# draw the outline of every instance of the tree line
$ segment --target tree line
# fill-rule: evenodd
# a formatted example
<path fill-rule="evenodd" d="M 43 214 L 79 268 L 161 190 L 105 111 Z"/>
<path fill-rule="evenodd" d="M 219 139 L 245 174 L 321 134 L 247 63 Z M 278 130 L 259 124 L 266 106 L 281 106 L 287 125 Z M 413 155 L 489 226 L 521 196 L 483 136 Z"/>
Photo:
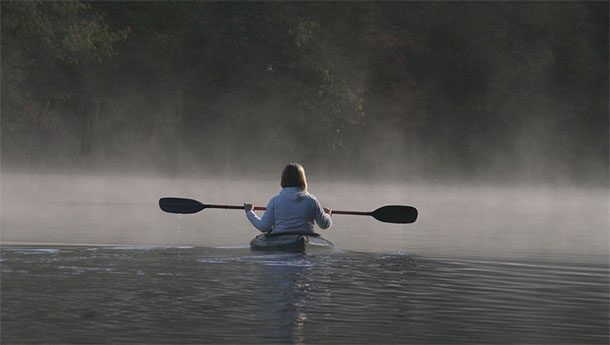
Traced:
<path fill-rule="evenodd" d="M 608 151 L 608 3 L 283 2 L 1 2 L 2 85 L 1 124 L 2 163 L 4 167 L 97 169 L 110 166 L 132 170 L 225 172 L 243 167 L 262 171 L 268 162 L 298 160 L 310 166 L 352 171 L 439 176 L 524 176 L 598 179 L 607 181 Z"/>

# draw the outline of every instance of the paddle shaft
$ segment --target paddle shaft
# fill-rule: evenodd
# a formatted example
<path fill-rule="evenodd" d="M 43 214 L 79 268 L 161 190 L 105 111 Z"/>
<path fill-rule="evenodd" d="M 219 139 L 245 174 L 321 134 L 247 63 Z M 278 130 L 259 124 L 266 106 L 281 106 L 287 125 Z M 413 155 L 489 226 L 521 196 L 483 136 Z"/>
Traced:
<path fill-rule="evenodd" d="M 228 209 L 236 209 L 243 210 L 245 206 L 231 205 L 206 204 L 204 204 L 205 208 Z M 370 216 L 372 212 L 352 211 L 346 211 L 334 210 L 333 209 L 332 214 L 351 215 L 363 215 Z M 267 207 L 262 207 L 256 206 L 258 207 L 253 207 L 253 210 L 258 211 L 265 211 Z"/>
<path fill-rule="evenodd" d="M 342 215 L 361 215 L 370 216 L 371 214 L 371 212 L 356 211 L 349 211 L 333 210 L 332 213 L 333 215 L 337 214 Z"/>
<path fill-rule="evenodd" d="M 206 209 L 207 208 L 226 209 L 235 209 L 244 210 L 245 208 L 244 206 L 232 205 L 222 205 L 208 204 L 204 204 Z M 258 211 L 265 211 L 266 209 L 266 207 L 253 207 L 253 210 Z"/>

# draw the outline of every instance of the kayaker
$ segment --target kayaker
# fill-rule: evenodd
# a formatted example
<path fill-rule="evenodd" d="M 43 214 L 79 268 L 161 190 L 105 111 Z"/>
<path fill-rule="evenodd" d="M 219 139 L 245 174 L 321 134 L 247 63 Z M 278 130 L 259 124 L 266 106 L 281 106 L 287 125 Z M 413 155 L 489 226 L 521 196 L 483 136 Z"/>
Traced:
<path fill-rule="evenodd" d="M 269 202 L 265 212 L 261 218 L 252 211 L 252 204 L 246 203 L 244 205 L 246 214 L 248 219 L 255 228 L 263 232 L 273 232 L 273 233 L 298 231 L 307 232 L 313 232 L 315 221 L 321 229 L 328 229 L 332 224 L 332 210 L 327 208 L 323 208 L 320 203 L 314 195 L 308 193 L 305 172 L 303 167 L 297 163 L 288 163 L 283 171 L 280 184 L 282 188 L 279 194 L 273 197 Z"/>

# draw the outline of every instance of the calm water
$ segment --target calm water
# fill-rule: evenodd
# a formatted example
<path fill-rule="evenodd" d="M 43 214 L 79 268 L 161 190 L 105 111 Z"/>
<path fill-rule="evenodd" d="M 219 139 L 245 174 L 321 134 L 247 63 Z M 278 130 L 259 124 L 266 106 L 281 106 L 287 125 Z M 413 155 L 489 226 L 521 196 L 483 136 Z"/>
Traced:
<path fill-rule="evenodd" d="M 448 343 L 609 344 L 608 254 L 610 219 L 609 189 L 571 186 L 508 186 L 328 182 L 323 176 L 309 175 L 310 189 L 328 208 L 369 211 L 386 204 L 414 205 L 421 214 L 416 223 L 403 226 L 378 222 L 371 217 L 334 216 L 332 229 L 320 232 L 337 246 L 338 252 L 322 256 L 254 253 L 244 246 L 256 234 L 241 211 L 209 210 L 186 216 L 168 215 L 157 208 L 159 196 L 178 196 L 194 198 L 207 203 L 264 205 L 279 190 L 278 181 L 239 180 L 231 177 L 211 180 L 132 176 L 53 175 L 3 172 L 0 194 L 1 343 L 292 343 L 323 344 Z"/>
<path fill-rule="evenodd" d="M 259 254 L 242 247 L 58 246 L 5 246 L 1 248 L 1 340 L 3 344 L 26 343 L 336 343 L 354 344 L 375 343 L 609 343 L 608 263 L 575 263 L 528 259 L 490 260 L 452 256 L 447 258 L 401 253 L 369 253 L 354 251 L 338 251 L 332 254 L 313 256 L 294 254 Z"/>

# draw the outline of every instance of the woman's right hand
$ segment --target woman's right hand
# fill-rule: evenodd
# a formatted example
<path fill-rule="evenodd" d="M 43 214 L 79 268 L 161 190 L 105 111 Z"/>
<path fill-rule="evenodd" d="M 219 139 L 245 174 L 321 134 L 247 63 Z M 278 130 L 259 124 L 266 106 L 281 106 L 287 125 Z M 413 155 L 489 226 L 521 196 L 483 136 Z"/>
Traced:
<path fill-rule="evenodd" d="M 245 203 L 244 204 L 244 208 L 246 213 L 250 211 L 252 211 L 253 207 L 253 204 Z"/>
<path fill-rule="evenodd" d="M 332 215 L 332 209 L 328 208 L 323 208 L 324 212 L 330 215 Z"/>

